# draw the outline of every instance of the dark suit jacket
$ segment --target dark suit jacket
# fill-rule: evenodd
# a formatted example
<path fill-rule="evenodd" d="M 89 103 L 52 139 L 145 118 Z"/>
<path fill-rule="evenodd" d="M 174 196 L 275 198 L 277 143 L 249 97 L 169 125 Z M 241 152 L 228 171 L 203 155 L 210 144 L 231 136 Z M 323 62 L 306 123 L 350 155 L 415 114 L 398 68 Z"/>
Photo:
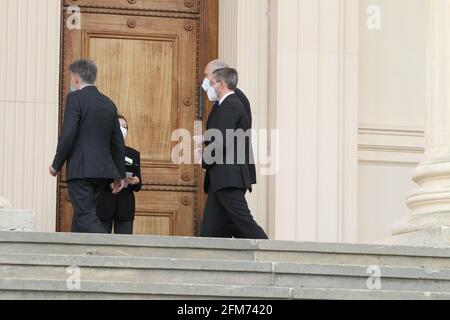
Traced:
<path fill-rule="evenodd" d="M 110 186 L 107 186 L 100 197 L 97 207 L 97 215 L 101 221 L 108 221 L 116 218 L 121 221 L 133 221 L 135 216 L 135 192 L 139 192 L 142 187 L 142 182 L 140 164 L 140 153 L 132 148 L 126 147 L 125 150 L 125 156 L 133 160 L 133 165 L 127 165 L 126 172 L 132 172 L 134 176 L 138 177 L 141 181 L 141 183 L 135 186 L 129 186 L 116 195 L 112 194 Z"/>
<path fill-rule="evenodd" d="M 243 104 L 248 116 L 250 127 L 251 129 L 252 127 L 252 120 L 253 122 L 251 107 L 250 102 L 246 95 L 239 89 L 237 88 L 235 91 L 235 93 L 242 103 Z M 253 157 L 253 161 L 249 161 L 250 178 L 253 185 L 257 183 L 257 175 L 255 162 Z M 253 151 L 252 149 L 250 155 L 252 157 L 254 156 Z M 250 143 L 250 148 L 252 148 L 252 146 Z"/>
<path fill-rule="evenodd" d="M 113 102 L 107 97 L 100 93 L 96 87 L 90 86 L 69 94 L 65 110 L 64 125 L 53 164 L 53 168 L 59 172 L 67 160 L 67 180 L 82 179 L 125 179 L 125 168 L 123 159 L 125 155 L 124 140 L 120 128 L 117 109 Z"/>
<path fill-rule="evenodd" d="M 248 114 L 243 104 L 237 95 L 233 94 L 226 98 L 220 106 L 218 103 L 215 104 L 207 122 L 206 130 L 218 130 L 222 133 L 224 141 L 222 146 L 223 150 L 224 164 L 218 163 L 208 164 L 204 162 L 202 167 L 206 169 L 205 184 L 205 193 L 209 193 L 209 187 L 214 192 L 229 188 L 237 188 L 252 191 L 253 180 L 251 176 L 249 161 L 253 156 L 250 139 L 246 139 L 245 143 L 246 147 L 245 164 L 239 164 L 238 159 L 237 145 L 232 143 L 227 145 L 226 130 L 242 130 L 246 132 L 251 128 Z M 227 156 L 227 151 L 230 147 L 234 147 L 234 164 L 226 164 Z M 207 148 L 213 141 L 205 142 Z"/>
<path fill-rule="evenodd" d="M 239 89 L 237 88 L 235 91 L 236 96 L 240 99 L 248 115 L 250 127 L 252 127 L 252 114 L 250 102 L 246 95 Z"/>

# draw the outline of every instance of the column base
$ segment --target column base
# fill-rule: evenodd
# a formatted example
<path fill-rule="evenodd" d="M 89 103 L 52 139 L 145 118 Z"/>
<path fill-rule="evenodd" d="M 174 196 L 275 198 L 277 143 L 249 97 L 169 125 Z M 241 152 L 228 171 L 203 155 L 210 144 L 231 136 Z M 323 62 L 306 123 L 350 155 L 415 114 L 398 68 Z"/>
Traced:
<path fill-rule="evenodd" d="M 35 229 L 36 219 L 36 215 L 34 211 L 20 210 L 4 209 L 0 209 L 0 231 L 8 231 L 29 232 L 33 232 Z"/>
<path fill-rule="evenodd" d="M 411 210 L 411 214 L 397 222 L 392 229 L 392 233 L 393 237 L 388 240 L 388 244 L 398 245 L 436 247 L 450 247 L 450 157 L 446 151 L 443 155 L 431 160 L 424 162 L 415 169 L 413 179 L 418 184 L 418 188 L 411 193 L 408 198 L 407 204 Z"/>
<path fill-rule="evenodd" d="M 8 209 L 12 208 L 12 207 L 11 203 L 7 200 L 1 197 L 0 198 L 0 209 Z"/>
<path fill-rule="evenodd" d="M 438 212 L 436 213 L 417 214 L 408 216 L 395 223 L 392 229 L 392 235 L 396 236 L 413 233 L 424 230 L 429 229 L 438 229 L 442 227 L 446 228 L 450 228 L 450 212 Z"/>
<path fill-rule="evenodd" d="M 407 233 L 393 236 L 383 242 L 385 244 L 401 246 L 426 247 L 442 248 L 446 248 L 450 247 L 450 227 L 437 227 L 435 228 L 430 228 L 410 233 Z"/>

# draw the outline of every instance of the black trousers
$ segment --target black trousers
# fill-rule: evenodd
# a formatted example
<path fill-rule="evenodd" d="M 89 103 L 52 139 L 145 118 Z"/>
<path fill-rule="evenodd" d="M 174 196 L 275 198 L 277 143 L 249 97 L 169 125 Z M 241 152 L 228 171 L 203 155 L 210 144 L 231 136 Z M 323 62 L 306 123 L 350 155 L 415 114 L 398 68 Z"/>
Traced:
<path fill-rule="evenodd" d="M 75 233 L 84 233 L 103 234 L 107 233 L 106 230 L 98 218 L 96 212 L 97 202 L 108 181 L 105 179 L 79 179 L 77 180 L 72 180 L 68 182 L 68 187 L 69 197 L 73 206 L 74 212 L 73 211 L 72 232 Z"/>
<path fill-rule="evenodd" d="M 107 233 L 111 234 L 113 231 L 113 227 L 114 229 L 114 234 L 119 235 L 132 235 L 133 233 L 134 221 L 123 221 L 116 219 L 112 220 L 105 221 L 103 220 L 101 221 Z"/>
<path fill-rule="evenodd" d="M 215 192 L 209 191 L 205 212 L 200 235 L 201 237 L 220 238 L 228 238 L 257 239 L 269 239 L 264 231 L 256 222 L 250 212 L 245 196 L 245 191 L 240 189 L 231 188 Z"/>

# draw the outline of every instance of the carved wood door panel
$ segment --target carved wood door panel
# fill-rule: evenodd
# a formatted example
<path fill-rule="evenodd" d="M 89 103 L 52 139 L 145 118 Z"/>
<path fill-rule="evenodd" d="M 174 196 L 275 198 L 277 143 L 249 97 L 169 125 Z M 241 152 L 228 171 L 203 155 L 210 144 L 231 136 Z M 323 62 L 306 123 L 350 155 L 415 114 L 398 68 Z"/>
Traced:
<path fill-rule="evenodd" d="M 185 1 L 177 0 L 98 1 L 86 0 L 70 1 L 66 0 L 65 5 L 77 4 L 81 9 L 81 29 L 70 29 L 63 25 L 63 51 L 61 71 L 61 116 L 68 91 L 70 74 L 67 69 L 72 61 L 79 58 L 88 58 L 95 61 L 99 69 L 97 85 L 100 91 L 111 98 L 129 122 L 127 145 L 140 151 L 143 190 L 137 194 L 135 229 L 135 234 L 191 236 L 196 234 L 204 200 L 201 191 L 202 173 L 199 167 L 193 164 L 176 164 L 172 162 L 172 150 L 178 142 L 172 140 L 172 133 L 178 129 L 185 129 L 194 134 L 194 123 L 203 117 L 203 112 L 198 112 L 198 85 L 202 76 L 203 60 L 209 59 L 208 54 L 201 54 L 202 33 L 201 2 L 194 0 Z M 70 232 L 72 209 L 68 200 L 65 173 L 61 173 L 58 191 L 58 231 Z M 71 15 L 66 12 L 64 21 Z"/>

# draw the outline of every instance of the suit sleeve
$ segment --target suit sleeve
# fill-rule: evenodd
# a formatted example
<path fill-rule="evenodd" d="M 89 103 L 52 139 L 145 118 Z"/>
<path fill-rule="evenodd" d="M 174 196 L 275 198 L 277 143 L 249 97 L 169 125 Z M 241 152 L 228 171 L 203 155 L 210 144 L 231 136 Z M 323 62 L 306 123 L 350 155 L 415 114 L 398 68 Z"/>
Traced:
<path fill-rule="evenodd" d="M 236 94 L 241 101 L 244 106 L 245 109 L 249 120 L 250 127 L 252 127 L 252 115 L 250 102 L 246 95 L 240 90 L 238 89 L 236 89 Z"/>
<path fill-rule="evenodd" d="M 131 185 L 131 189 L 135 192 L 139 192 L 141 189 L 143 184 L 141 174 L 141 167 L 140 158 L 140 154 L 138 151 L 136 154 L 136 162 L 135 160 L 136 167 L 136 171 L 135 175 L 139 178 L 140 182 L 138 185 L 132 186 Z"/>
<path fill-rule="evenodd" d="M 120 125 L 117 114 L 116 112 L 116 121 L 114 123 L 111 144 L 111 149 L 112 157 L 120 177 L 116 177 L 116 179 L 126 179 L 125 156 L 125 150 L 124 139 L 122 133 L 120 129 Z"/>
<path fill-rule="evenodd" d="M 59 140 L 56 155 L 53 162 L 52 167 L 58 172 L 61 170 L 64 164 L 67 160 L 72 150 L 77 137 L 78 136 L 79 122 L 81 118 L 81 111 L 79 103 L 73 95 L 69 95 L 67 99 L 66 108 L 65 106 L 64 125 L 63 130 Z"/>

